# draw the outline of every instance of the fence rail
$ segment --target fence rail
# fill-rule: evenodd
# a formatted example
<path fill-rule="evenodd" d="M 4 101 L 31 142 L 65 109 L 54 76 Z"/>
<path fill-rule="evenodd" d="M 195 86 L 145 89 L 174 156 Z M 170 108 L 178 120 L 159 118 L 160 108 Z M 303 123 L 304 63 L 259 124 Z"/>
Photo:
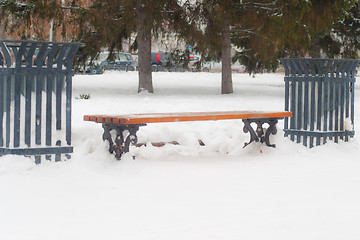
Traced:
<path fill-rule="evenodd" d="M 314 144 L 319 145 L 326 143 L 327 139 L 333 139 L 336 143 L 340 139 L 347 141 L 355 135 L 354 126 L 355 70 L 360 60 L 344 59 L 280 59 L 285 69 L 285 111 L 293 111 L 293 117 L 289 119 L 285 119 L 285 135 L 290 137 L 291 141 L 302 142 L 306 146 L 313 147 Z"/>
<path fill-rule="evenodd" d="M 81 44 L 76 43 L 0 40 L 0 155 L 8 154 L 29 155 L 34 155 L 37 163 L 41 161 L 41 155 L 45 155 L 47 160 L 51 160 L 51 155 L 55 155 L 55 162 L 60 160 L 60 155 L 72 153 L 73 149 L 71 145 L 71 109 L 73 65 L 73 60 L 77 51 Z"/>

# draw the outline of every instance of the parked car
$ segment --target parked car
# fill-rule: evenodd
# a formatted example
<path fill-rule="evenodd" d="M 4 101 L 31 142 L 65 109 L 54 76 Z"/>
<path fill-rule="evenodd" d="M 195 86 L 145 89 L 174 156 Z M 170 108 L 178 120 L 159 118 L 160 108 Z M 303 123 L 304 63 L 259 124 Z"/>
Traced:
<path fill-rule="evenodd" d="M 202 71 L 207 72 L 221 72 L 222 69 L 222 65 L 221 61 L 206 61 L 208 62 L 203 62 L 202 65 Z"/>
<path fill-rule="evenodd" d="M 189 69 L 192 71 L 200 71 L 201 69 L 201 56 L 195 55 L 190 55 L 189 58 L 190 58 L 189 61 Z"/>
<path fill-rule="evenodd" d="M 106 70 L 115 70 L 130 71 L 134 71 L 135 69 L 134 61 L 131 54 L 130 53 L 116 52 L 111 55 L 113 56 L 109 56 L 110 53 L 106 51 L 107 52 L 102 52 L 98 54 L 92 62 L 89 61 L 86 69 L 86 73 L 95 74 L 101 74 Z"/>
<path fill-rule="evenodd" d="M 153 52 L 151 53 L 151 57 L 152 71 L 171 71 L 175 69 L 174 61 L 172 58 L 171 54 L 159 51 L 160 52 Z"/>
<path fill-rule="evenodd" d="M 177 56 L 170 53 L 163 52 L 159 51 L 161 52 L 152 52 L 152 67 L 153 71 L 185 71 L 184 64 L 184 57 L 182 56 Z M 189 58 L 188 70 L 194 71 L 199 69 L 200 67 L 201 56 L 194 55 L 190 55 Z"/>
<path fill-rule="evenodd" d="M 220 61 L 211 61 L 209 62 L 204 62 L 202 65 L 202 70 L 206 72 L 221 72 L 222 70 L 222 62 Z M 233 72 L 242 73 L 246 72 L 246 67 L 238 62 L 237 60 L 235 63 L 233 63 L 232 62 L 231 69 Z"/>
<path fill-rule="evenodd" d="M 134 59 L 134 65 L 136 71 L 138 68 L 138 55 L 132 55 L 133 61 Z"/>
<path fill-rule="evenodd" d="M 246 67 L 243 65 L 238 61 L 237 61 L 231 65 L 231 70 L 234 72 L 241 73 L 245 73 L 246 71 Z"/>

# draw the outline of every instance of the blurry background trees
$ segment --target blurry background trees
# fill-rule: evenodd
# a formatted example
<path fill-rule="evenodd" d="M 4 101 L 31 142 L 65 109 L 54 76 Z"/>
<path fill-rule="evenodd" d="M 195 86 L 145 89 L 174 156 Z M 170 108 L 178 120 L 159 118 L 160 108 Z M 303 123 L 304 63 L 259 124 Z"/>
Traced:
<path fill-rule="evenodd" d="M 360 42 L 360 3 L 358 0 L 348 11 L 344 11 L 343 16 L 340 20 L 333 25 L 331 31 L 325 33 L 325 35 L 320 38 L 319 43 L 320 47 L 323 51 L 325 55 L 331 58 L 337 57 L 344 58 L 359 58 Z"/>
<path fill-rule="evenodd" d="M 234 59 L 240 59 L 241 62 L 248 66 L 249 71 L 262 71 L 265 69 L 275 70 L 278 65 L 277 59 L 284 57 L 311 57 L 316 58 L 320 57 L 322 53 L 328 52 L 327 46 L 321 44 L 321 40 L 327 33 L 331 32 L 334 25 L 343 20 L 348 9 L 354 5 L 355 1 L 333 0 L 301 0 L 295 1 L 293 0 L 285 1 L 280 0 L 256 5 L 261 9 L 252 10 L 247 18 L 239 20 L 243 23 L 238 31 L 234 33 L 233 44 L 239 48 Z M 251 27 L 252 22 L 256 22 L 257 26 Z M 248 1 L 250 5 L 255 3 Z M 260 12 L 260 17 L 256 15 Z"/>
<path fill-rule="evenodd" d="M 359 46 L 359 1 L 351 0 L 180 0 L 31 0 L 0 0 L 0 20 L 7 33 L 15 39 L 49 40 L 51 34 L 56 41 L 79 41 L 87 45 L 79 51 L 78 61 L 84 63 L 87 58 L 92 58 L 103 49 L 111 51 L 123 50 L 124 40 L 129 43 L 133 51 L 137 51 L 139 56 L 139 92 L 144 91 L 153 92 L 151 69 L 151 39 L 158 36 L 172 36 L 173 41 L 182 41 L 190 46 L 206 60 L 222 60 L 222 80 L 221 93 L 233 93 L 231 74 L 231 63 L 237 60 L 246 65 L 249 72 L 258 72 L 277 69 L 279 57 L 357 57 Z"/>

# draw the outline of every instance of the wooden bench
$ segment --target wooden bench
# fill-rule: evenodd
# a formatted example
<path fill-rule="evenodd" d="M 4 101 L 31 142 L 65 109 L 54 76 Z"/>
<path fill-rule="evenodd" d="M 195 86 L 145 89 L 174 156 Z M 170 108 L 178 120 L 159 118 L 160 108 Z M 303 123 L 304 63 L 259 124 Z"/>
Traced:
<path fill-rule="evenodd" d="M 222 112 L 192 112 L 170 113 L 156 113 L 134 114 L 114 116 L 114 115 L 84 115 L 84 121 L 92 121 L 97 123 L 101 123 L 104 130 L 103 139 L 109 141 L 109 150 L 111 153 L 115 153 L 115 157 L 120 160 L 122 154 L 128 152 L 130 143 L 135 144 L 137 143 L 137 136 L 136 134 L 140 126 L 145 126 L 150 123 L 176 122 L 187 121 L 201 121 L 218 120 L 241 119 L 244 123 L 243 130 L 245 133 L 250 132 L 250 141 L 244 145 L 244 147 L 253 142 L 254 141 L 263 143 L 265 142 L 268 147 L 275 147 L 275 144 L 270 144 L 269 138 L 270 134 L 276 134 L 277 132 L 276 125 L 279 119 L 292 116 L 292 112 L 273 112 L 251 111 L 226 111 Z M 113 140 L 111 133 L 112 129 L 116 131 L 116 136 Z M 262 127 L 266 122 L 269 126 L 266 130 Z M 256 129 L 252 128 L 251 123 L 256 123 Z"/>

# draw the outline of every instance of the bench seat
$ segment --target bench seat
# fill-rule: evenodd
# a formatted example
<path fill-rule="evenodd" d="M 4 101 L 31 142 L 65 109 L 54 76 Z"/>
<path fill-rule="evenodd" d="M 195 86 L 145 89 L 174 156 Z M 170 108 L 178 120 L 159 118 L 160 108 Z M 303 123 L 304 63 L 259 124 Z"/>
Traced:
<path fill-rule="evenodd" d="M 127 124 L 141 124 L 152 123 L 169 122 L 192 121 L 204 121 L 215 120 L 238 119 L 248 119 L 271 118 L 282 118 L 291 116 L 291 112 L 273 112 L 251 111 L 226 111 L 222 112 L 191 112 L 169 113 L 150 113 L 138 114 L 118 115 L 120 116 L 112 115 L 85 115 L 84 118 L 85 121 L 91 121 L 99 123 Z"/>
<path fill-rule="evenodd" d="M 101 123 L 104 129 L 103 140 L 109 141 L 109 150 L 112 154 L 114 151 L 117 159 L 121 158 L 122 154 L 128 152 L 130 143 L 137 144 L 137 138 L 136 134 L 140 126 L 144 126 L 150 123 L 178 122 L 191 121 L 209 121 L 222 120 L 241 119 L 244 123 L 244 133 L 250 132 L 250 143 L 245 143 L 244 147 L 254 141 L 265 142 L 267 146 L 274 147 L 276 146 L 274 144 L 270 144 L 269 139 L 270 134 L 277 134 L 276 126 L 278 119 L 282 119 L 286 117 L 291 117 L 292 113 L 287 111 L 281 112 L 249 111 L 222 111 L 220 112 L 189 112 L 167 113 L 147 113 L 120 115 L 84 115 L 84 121 L 90 121 L 98 123 Z M 117 134 L 114 140 L 112 136 L 111 137 L 110 131 L 115 130 Z M 257 125 L 256 129 L 254 130 L 251 125 L 254 121 Z M 270 124 L 267 129 L 262 128 L 264 123 Z M 123 136 L 127 133 L 127 137 Z"/>

